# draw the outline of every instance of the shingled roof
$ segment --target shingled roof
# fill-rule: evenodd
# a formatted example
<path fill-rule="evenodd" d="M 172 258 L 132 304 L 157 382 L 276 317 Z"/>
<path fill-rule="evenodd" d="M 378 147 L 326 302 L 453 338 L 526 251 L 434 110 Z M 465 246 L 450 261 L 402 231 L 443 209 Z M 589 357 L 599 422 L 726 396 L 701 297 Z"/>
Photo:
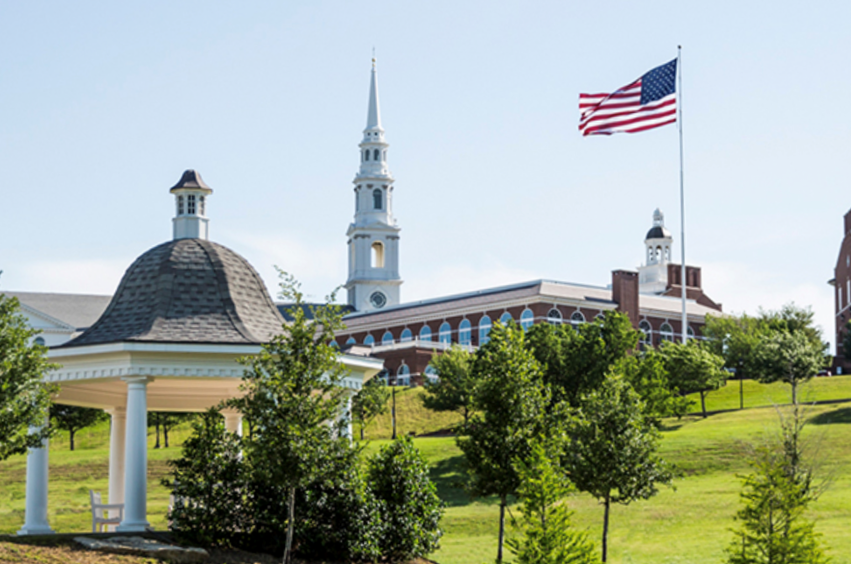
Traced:
<path fill-rule="evenodd" d="M 284 320 L 269 295 L 259 275 L 244 258 L 224 246 L 202 239 L 179 239 L 154 247 L 142 255 L 129 267 L 105 312 L 88 330 L 62 347 L 124 342 L 210 343 L 221 344 L 257 344 L 265 342 L 280 331 Z"/>

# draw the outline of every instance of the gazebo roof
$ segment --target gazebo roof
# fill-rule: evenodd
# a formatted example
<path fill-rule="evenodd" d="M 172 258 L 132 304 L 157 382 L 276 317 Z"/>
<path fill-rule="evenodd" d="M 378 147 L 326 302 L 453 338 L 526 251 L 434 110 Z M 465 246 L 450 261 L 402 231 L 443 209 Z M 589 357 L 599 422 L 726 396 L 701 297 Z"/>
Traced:
<path fill-rule="evenodd" d="M 259 275 L 244 258 L 224 246 L 203 239 L 178 239 L 157 246 L 144 253 L 129 267 L 109 305 L 97 322 L 82 334 L 59 348 L 123 342 L 234 344 L 261 344 L 280 332 L 284 319 L 271 299 Z"/>

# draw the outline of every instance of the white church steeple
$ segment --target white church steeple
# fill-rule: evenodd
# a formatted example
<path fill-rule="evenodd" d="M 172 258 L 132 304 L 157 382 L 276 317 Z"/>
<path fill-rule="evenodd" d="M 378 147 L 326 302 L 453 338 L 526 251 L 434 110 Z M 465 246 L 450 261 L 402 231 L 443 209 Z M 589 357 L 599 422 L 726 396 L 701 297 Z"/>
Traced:
<path fill-rule="evenodd" d="M 645 238 L 646 261 L 644 266 L 639 267 L 639 292 L 647 294 L 658 294 L 664 292 L 667 287 L 668 277 L 668 264 L 671 260 L 672 238 L 671 233 L 664 227 L 664 215 L 658 207 L 653 214 L 653 223 Z"/>
<path fill-rule="evenodd" d="M 184 172 L 179 182 L 169 190 L 175 196 L 176 212 L 173 221 L 173 239 L 199 238 L 205 240 L 209 238 L 209 220 L 206 216 L 206 199 L 213 192 L 211 188 L 205 184 L 200 175 L 195 170 L 189 169 Z"/>
<path fill-rule="evenodd" d="M 387 152 L 389 145 L 385 140 L 381 124 L 375 59 L 373 59 L 371 75 L 367 122 L 360 148 L 360 168 L 353 181 L 355 196 L 355 217 L 347 232 L 349 252 L 349 266 L 348 279 L 345 286 L 348 293 L 348 303 L 358 311 L 374 310 L 398 304 L 400 300 L 399 251 L 399 228 L 392 213 L 393 179 L 387 163 Z"/>

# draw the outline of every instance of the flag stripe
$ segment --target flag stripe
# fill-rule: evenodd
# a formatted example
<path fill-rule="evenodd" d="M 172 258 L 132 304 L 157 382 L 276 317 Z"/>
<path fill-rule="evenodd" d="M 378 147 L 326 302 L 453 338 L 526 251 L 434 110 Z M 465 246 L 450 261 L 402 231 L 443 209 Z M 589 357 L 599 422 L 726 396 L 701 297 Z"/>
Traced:
<path fill-rule="evenodd" d="M 675 106 L 676 101 L 674 96 L 672 95 L 656 102 L 642 106 L 634 106 L 628 111 L 599 111 L 591 113 L 586 112 L 581 120 L 581 124 L 586 124 L 599 120 L 608 120 L 612 118 L 616 118 L 627 115 L 641 115 L 652 112 L 664 111 L 668 106 Z"/>
<path fill-rule="evenodd" d="M 676 109 L 672 108 L 666 112 L 657 114 L 650 117 L 643 117 L 610 122 L 602 124 L 597 124 L 584 128 L 584 134 L 587 135 L 597 133 L 604 131 L 625 131 L 635 129 L 641 130 L 646 129 L 667 123 L 669 119 L 676 121 Z M 658 124 L 642 128 L 646 124 Z"/>

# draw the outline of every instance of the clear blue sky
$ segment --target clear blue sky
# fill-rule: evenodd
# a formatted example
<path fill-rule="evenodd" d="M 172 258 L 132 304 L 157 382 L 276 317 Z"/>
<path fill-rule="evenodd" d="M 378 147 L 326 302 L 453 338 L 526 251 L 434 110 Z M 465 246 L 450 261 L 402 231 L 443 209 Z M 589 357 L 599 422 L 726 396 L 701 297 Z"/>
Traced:
<path fill-rule="evenodd" d="M 358 166 L 357 146 L 365 123 L 371 50 L 377 50 L 383 124 L 390 144 L 389 162 L 396 179 L 395 212 L 402 229 L 403 300 L 411 300 L 537 278 L 606 285 L 612 269 L 638 267 L 653 208 L 661 206 L 679 247 L 677 130 L 672 126 L 640 134 L 584 139 L 578 135 L 577 93 L 615 89 L 676 56 L 676 44 L 683 44 L 688 263 L 703 266 L 705 291 L 733 313 L 792 302 L 813 307 L 828 339 L 833 337 L 831 279 L 851 195 L 848 189 L 851 117 L 849 73 L 851 4 L 837 3 L 649 2 L 287 2 L 54 2 L 0 3 L 0 187 L 3 197 L 0 248 L 3 289 L 111 293 L 135 256 L 171 237 L 172 198 L 167 191 L 186 168 L 196 168 L 215 192 L 209 203 L 212 238 L 246 256 L 274 290 L 276 264 L 303 280 L 306 293 L 318 299 L 346 278 L 345 232 L 354 212 L 351 180 Z"/>

